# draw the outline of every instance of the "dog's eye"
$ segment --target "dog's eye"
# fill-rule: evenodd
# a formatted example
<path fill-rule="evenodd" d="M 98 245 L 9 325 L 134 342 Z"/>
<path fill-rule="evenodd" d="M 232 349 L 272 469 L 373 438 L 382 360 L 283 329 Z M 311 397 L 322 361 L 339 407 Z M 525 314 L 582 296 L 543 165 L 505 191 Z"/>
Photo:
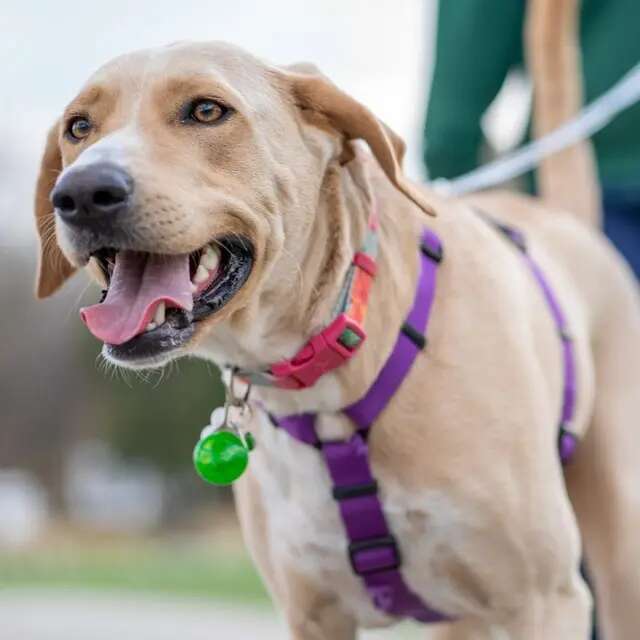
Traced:
<path fill-rule="evenodd" d="M 204 99 L 194 102 L 191 106 L 189 116 L 190 119 L 203 124 L 210 124 L 218 122 L 226 116 L 230 111 L 228 107 L 216 101 L 208 99 Z"/>
<path fill-rule="evenodd" d="M 67 128 L 67 135 L 74 141 L 79 141 L 85 139 L 91 131 L 93 127 L 89 119 L 83 116 L 78 116 L 69 121 Z"/>

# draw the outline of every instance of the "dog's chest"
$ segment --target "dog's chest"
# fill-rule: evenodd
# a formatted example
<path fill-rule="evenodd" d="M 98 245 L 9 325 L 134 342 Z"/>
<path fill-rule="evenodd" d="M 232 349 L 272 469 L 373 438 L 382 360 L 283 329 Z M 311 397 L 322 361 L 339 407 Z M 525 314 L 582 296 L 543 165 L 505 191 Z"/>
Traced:
<path fill-rule="evenodd" d="M 392 621 L 376 610 L 360 579 L 353 572 L 349 562 L 347 548 L 348 542 L 337 504 L 332 496 L 332 484 L 322 456 L 316 448 L 299 443 L 282 430 L 272 427 L 266 418 L 260 418 L 259 443 L 251 464 L 252 472 L 258 482 L 265 511 L 273 560 L 279 566 L 290 567 L 330 594 L 339 592 L 340 599 L 362 626 L 380 626 Z M 381 489 L 384 509 L 391 531 L 398 539 L 403 550 L 403 572 L 410 587 L 425 598 L 435 597 L 441 603 L 447 602 L 449 596 L 454 597 L 453 587 L 440 579 L 437 585 L 431 579 L 433 561 L 452 543 L 450 531 L 459 524 L 459 513 L 443 494 L 412 495 L 394 486 L 393 482 L 382 482 Z M 338 417 L 322 416 L 316 424 L 321 439 L 340 437 L 344 424 Z"/>

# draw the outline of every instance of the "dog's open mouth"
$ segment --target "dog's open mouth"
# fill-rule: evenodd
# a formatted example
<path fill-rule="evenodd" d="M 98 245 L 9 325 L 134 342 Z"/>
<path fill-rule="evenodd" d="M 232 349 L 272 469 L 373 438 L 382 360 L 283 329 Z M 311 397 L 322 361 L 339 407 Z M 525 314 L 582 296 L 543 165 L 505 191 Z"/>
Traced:
<path fill-rule="evenodd" d="M 93 335 L 105 342 L 107 353 L 119 361 L 149 359 L 182 346 L 193 335 L 197 323 L 222 308 L 246 282 L 253 266 L 254 254 L 251 242 L 244 237 L 222 237 L 191 254 L 168 255 L 104 248 L 92 253 L 109 284 L 101 303 L 81 309 L 81 318 Z"/>

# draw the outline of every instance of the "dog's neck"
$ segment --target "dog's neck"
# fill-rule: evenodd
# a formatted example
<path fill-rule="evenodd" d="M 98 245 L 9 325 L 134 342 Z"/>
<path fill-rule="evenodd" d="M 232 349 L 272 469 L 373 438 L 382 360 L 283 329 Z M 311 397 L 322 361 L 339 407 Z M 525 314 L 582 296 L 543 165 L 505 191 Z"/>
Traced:
<path fill-rule="evenodd" d="M 419 222 L 411 204 L 392 187 L 371 159 L 360 153 L 346 165 L 332 164 L 325 173 L 317 212 L 307 232 L 307 240 L 294 280 L 280 283 L 256 296 L 249 305 L 223 326 L 216 327 L 215 337 L 199 345 L 198 354 L 219 364 L 231 364 L 263 371 L 272 363 L 293 356 L 308 339 L 328 324 L 353 256 L 361 247 L 373 206 L 379 219 L 380 249 L 378 270 L 373 287 L 365 326 L 368 336 L 356 358 L 321 378 L 310 389 L 296 390 L 256 387 L 253 392 L 273 413 L 279 415 L 304 412 L 337 411 L 362 396 L 373 382 L 388 355 L 397 336 L 388 327 L 400 327 L 413 297 L 418 258 L 417 249 L 408 256 L 401 248 L 417 236 Z"/>

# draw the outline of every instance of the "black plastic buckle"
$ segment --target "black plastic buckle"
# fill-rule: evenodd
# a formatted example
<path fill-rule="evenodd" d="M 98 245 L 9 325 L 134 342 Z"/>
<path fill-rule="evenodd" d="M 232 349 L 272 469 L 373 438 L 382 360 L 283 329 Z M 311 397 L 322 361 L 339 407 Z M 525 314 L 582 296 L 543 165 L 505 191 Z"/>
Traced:
<path fill-rule="evenodd" d="M 373 480 L 372 482 L 347 486 L 335 486 L 332 491 L 334 500 L 339 501 L 368 495 L 377 494 L 378 490 L 378 486 L 377 481 Z"/>
<path fill-rule="evenodd" d="M 575 437 L 575 435 L 571 429 L 571 423 L 562 421 L 558 428 L 558 440 L 561 440 L 563 436 L 568 435 Z"/>
<path fill-rule="evenodd" d="M 432 260 L 437 263 L 441 263 L 443 256 L 443 252 L 442 247 L 431 248 L 424 240 L 421 244 L 421 249 L 422 253 Z"/>
<path fill-rule="evenodd" d="M 355 574 L 361 576 L 371 575 L 386 571 L 398 569 L 402 562 L 400 552 L 395 537 L 391 535 L 354 542 L 350 543 L 348 549 L 351 566 Z M 395 559 L 391 564 L 374 568 L 374 569 L 366 571 L 360 571 L 357 566 L 356 557 L 359 552 L 385 547 L 389 547 L 393 549 Z"/>
<path fill-rule="evenodd" d="M 519 230 L 499 221 L 480 209 L 477 210 L 481 217 L 498 231 L 523 253 L 527 253 L 527 246 L 525 237 Z"/>
<path fill-rule="evenodd" d="M 401 330 L 404 335 L 411 340 L 418 349 L 422 350 L 425 348 L 427 341 L 426 337 L 406 321 L 402 326 Z"/>
<path fill-rule="evenodd" d="M 574 339 L 568 329 L 564 327 L 560 327 L 559 331 L 560 339 L 566 342 L 570 342 Z"/>
<path fill-rule="evenodd" d="M 507 227 L 505 232 L 507 236 L 510 240 L 522 253 L 527 254 L 527 245 L 526 240 L 523 234 L 517 230 L 513 229 Z"/>

